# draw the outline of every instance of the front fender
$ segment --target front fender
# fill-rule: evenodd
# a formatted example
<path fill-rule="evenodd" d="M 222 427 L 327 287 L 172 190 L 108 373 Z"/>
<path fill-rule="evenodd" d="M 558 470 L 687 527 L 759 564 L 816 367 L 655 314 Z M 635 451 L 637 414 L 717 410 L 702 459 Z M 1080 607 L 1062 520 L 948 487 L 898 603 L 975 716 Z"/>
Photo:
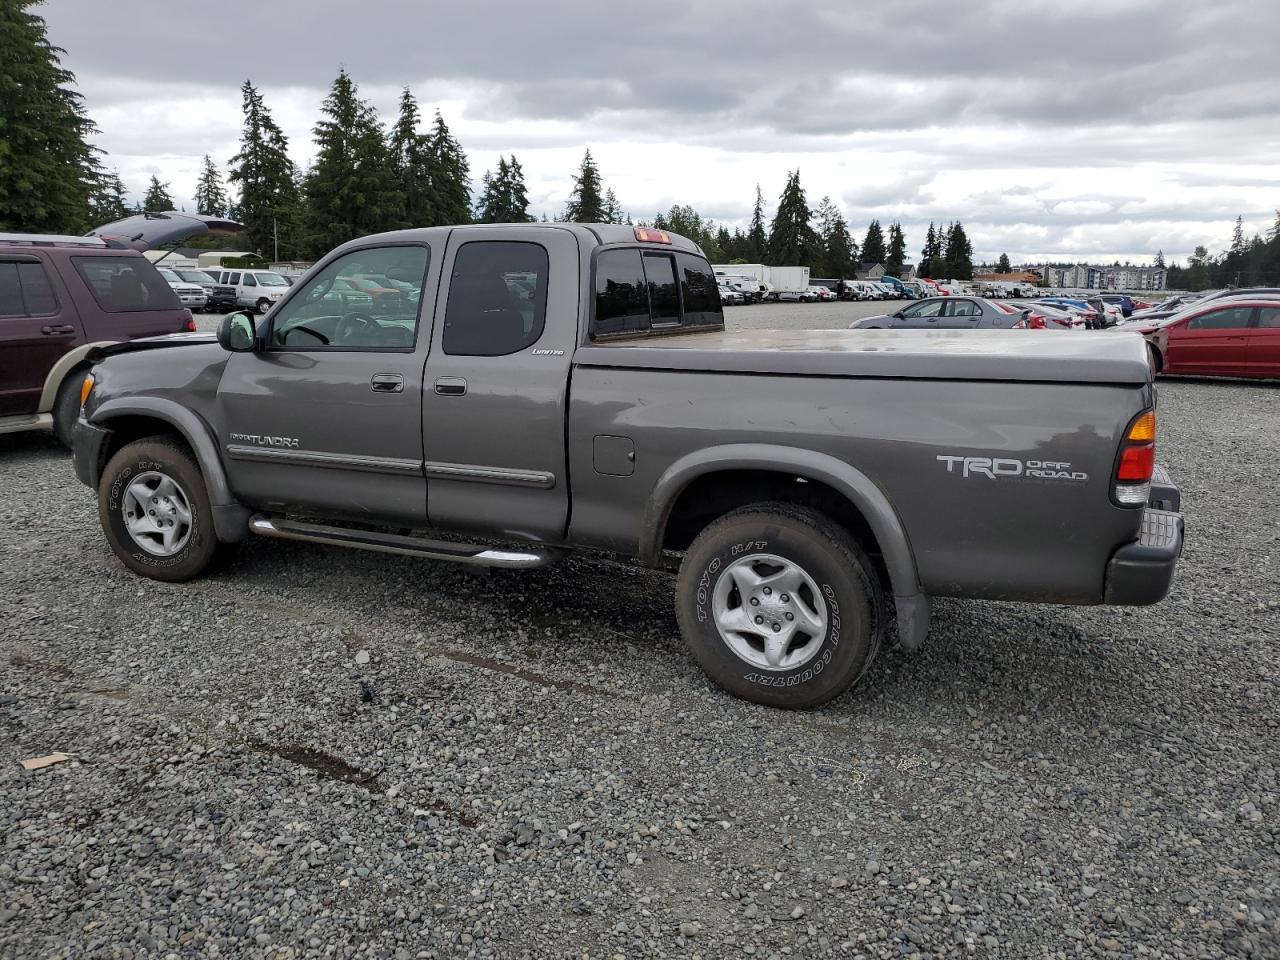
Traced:
<path fill-rule="evenodd" d="M 767 444 L 731 444 L 694 451 L 674 462 L 657 481 L 647 505 L 639 552 L 643 562 L 656 566 L 660 559 L 665 528 L 673 507 L 682 491 L 699 476 L 719 471 L 748 469 L 787 473 L 826 484 L 850 501 L 865 518 L 877 541 L 888 572 L 897 613 L 899 642 L 905 649 L 918 649 L 928 632 L 929 614 L 928 598 L 922 592 L 908 535 L 891 503 L 877 485 L 858 469 L 835 457 L 802 448 Z"/>
<path fill-rule="evenodd" d="M 216 533 L 220 541 L 233 542 L 243 539 L 246 534 L 250 511 L 238 502 L 231 491 L 212 431 L 202 418 L 177 402 L 165 398 L 140 396 L 110 399 L 95 408 L 88 418 L 88 423 L 110 430 L 112 420 L 127 417 L 143 417 L 161 421 L 175 429 L 186 441 L 194 453 L 203 475 L 212 510 Z"/>

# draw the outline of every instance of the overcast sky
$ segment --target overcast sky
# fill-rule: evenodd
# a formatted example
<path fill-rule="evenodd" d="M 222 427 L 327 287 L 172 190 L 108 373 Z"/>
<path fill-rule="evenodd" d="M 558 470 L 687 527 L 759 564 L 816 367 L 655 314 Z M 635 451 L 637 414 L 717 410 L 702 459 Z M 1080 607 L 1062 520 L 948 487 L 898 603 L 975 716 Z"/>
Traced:
<path fill-rule="evenodd" d="M 980 258 L 1147 260 L 1159 250 L 1182 260 L 1197 244 L 1225 248 L 1237 213 L 1250 233 L 1269 229 L 1280 201 L 1280 3 L 1275 0 L 903 0 L 871 6 L 834 0 L 650 0 L 643 4 L 557 0 L 471 0 L 467 2 L 278 0 L 182 9 L 165 0 L 52 0 L 39 8 L 100 129 L 97 141 L 136 197 L 154 172 L 189 209 L 202 154 L 209 153 L 223 169 L 236 150 L 241 124 L 239 86 L 247 77 L 259 86 L 301 166 L 312 158 L 311 128 L 333 76 L 344 65 L 386 119 L 407 84 L 429 117 L 437 106 L 467 151 L 475 178 L 514 151 L 526 171 L 534 212 L 558 213 L 586 145 L 626 210 L 639 220 L 680 201 L 731 227 L 746 224 L 759 182 L 771 213 L 789 170 L 798 168 L 812 208 L 827 194 L 842 207 L 859 242 L 871 218 L 902 221 L 912 259 L 918 258 L 927 221 L 963 220 Z"/>

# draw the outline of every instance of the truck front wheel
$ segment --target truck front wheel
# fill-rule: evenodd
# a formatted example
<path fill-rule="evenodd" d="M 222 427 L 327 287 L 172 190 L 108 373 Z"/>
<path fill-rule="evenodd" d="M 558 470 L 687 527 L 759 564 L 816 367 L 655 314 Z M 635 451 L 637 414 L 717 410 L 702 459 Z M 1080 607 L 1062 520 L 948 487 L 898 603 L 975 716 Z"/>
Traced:
<path fill-rule="evenodd" d="M 757 703 L 786 708 L 810 708 L 838 696 L 866 672 L 878 651 L 884 630 L 883 601 L 879 583 L 865 554 L 843 528 L 819 512 L 785 503 L 765 503 L 736 510 L 707 527 L 692 544 L 682 564 L 677 585 L 677 615 L 686 644 L 708 677 L 732 694 Z"/>
<path fill-rule="evenodd" d="M 112 551 L 131 571 L 156 580 L 177 582 L 193 579 L 208 570 L 228 548 L 216 539 L 208 494 L 198 464 L 185 448 L 166 436 L 154 436 L 128 444 L 112 457 L 103 471 L 98 490 L 98 508 L 102 527 Z"/>

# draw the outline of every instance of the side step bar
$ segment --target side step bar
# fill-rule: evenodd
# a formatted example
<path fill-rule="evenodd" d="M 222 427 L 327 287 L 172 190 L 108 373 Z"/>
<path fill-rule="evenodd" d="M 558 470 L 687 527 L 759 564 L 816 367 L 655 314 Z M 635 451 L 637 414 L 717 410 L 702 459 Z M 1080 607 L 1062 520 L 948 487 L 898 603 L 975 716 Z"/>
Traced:
<path fill-rule="evenodd" d="M 551 548 L 496 548 L 371 531 L 365 531 L 269 517 L 260 514 L 252 517 L 249 523 L 250 531 L 261 536 L 344 547 L 496 568 L 525 569 L 543 566 L 559 558 L 560 552 Z"/>

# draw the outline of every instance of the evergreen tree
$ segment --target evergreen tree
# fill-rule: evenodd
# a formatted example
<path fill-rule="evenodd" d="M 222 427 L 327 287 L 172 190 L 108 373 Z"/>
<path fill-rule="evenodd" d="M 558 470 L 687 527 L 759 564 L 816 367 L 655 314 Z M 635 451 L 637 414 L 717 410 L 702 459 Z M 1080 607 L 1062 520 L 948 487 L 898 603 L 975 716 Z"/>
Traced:
<path fill-rule="evenodd" d="M 820 239 L 811 225 L 811 216 L 797 170 L 789 175 L 769 232 L 766 262 L 771 265 L 812 265 L 821 248 Z"/>
<path fill-rule="evenodd" d="M 26 232 L 81 233 L 96 224 L 90 221 L 90 203 L 96 190 L 101 190 L 98 151 L 86 142 L 96 128 L 84 111 L 81 95 L 71 87 L 75 76 L 61 67 L 62 49 L 49 44 L 44 20 L 26 9 L 35 5 L 31 0 L 3 0 L 0 4 L 0 230 Z"/>
<path fill-rule="evenodd" d="M 711 262 L 720 262 L 724 254 L 717 240 L 718 229 L 713 221 L 703 218 L 693 207 L 686 205 L 674 205 L 666 215 L 660 214 L 655 216 L 653 223 L 655 229 L 667 230 L 685 237 L 697 243 Z"/>
<path fill-rule="evenodd" d="M 931 220 L 927 231 L 925 243 L 922 249 L 918 272 L 921 277 L 934 278 L 933 268 L 934 259 L 938 256 L 938 238 L 935 226 Z"/>
<path fill-rule="evenodd" d="M 359 98 L 357 86 L 345 70 L 341 70 L 321 108 L 323 117 L 314 128 L 317 156 L 305 184 L 307 228 L 307 240 L 312 257 L 318 257 L 350 239 L 400 226 L 404 203 L 383 128 L 373 107 Z"/>
<path fill-rule="evenodd" d="M 530 222 L 532 218 L 528 214 L 528 199 L 522 169 L 513 154 L 509 161 L 504 157 L 500 157 L 496 174 L 487 171 L 482 180 L 482 190 L 476 213 L 477 221 L 485 223 L 517 223 Z"/>
<path fill-rule="evenodd" d="M 509 222 L 533 222 L 535 218 L 528 211 L 529 202 L 527 188 L 522 167 L 513 153 L 509 158 L 508 171 L 507 206 L 508 210 Z"/>
<path fill-rule="evenodd" d="M 1006 253 L 1002 253 L 999 258 L 996 268 L 996 272 L 1002 274 L 1007 274 L 1012 272 L 1012 267 L 1008 256 Z"/>
<path fill-rule="evenodd" d="M 227 196 L 222 184 L 220 173 L 210 157 L 207 153 L 204 158 L 202 171 L 197 184 L 194 197 L 196 205 L 196 212 L 203 215 L 216 216 L 224 216 L 227 208 Z"/>
<path fill-rule="evenodd" d="M 268 111 L 261 95 L 248 80 L 241 87 L 244 117 L 240 149 L 231 161 L 228 180 L 239 187 L 239 197 L 234 204 L 235 218 L 244 224 L 249 248 L 264 255 L 275 257 L 277 236 L 280 255 L 287 259 L 302 254 L 299 233 L 299 194 L 296 170 L 287 153 L 287 139 Z"/>
<path fill-rule="evenodd" d="M 174 209 L 174 202 L 168 191 L 169 184 L 160 182 L 157 176 L 153 174 L 150 179 L 150 184 L 142 202 L 144 211 L 153 212 L 169 211 Z"/>
<path fill-rule="evenodd" d="M 603 222 L 614 224 L 620 224 L 624 222 L 625 214 L 621 208 L 613 188 L 608 188 L 605 194 L 604 203 L 604 213 L 607 219 Z"/>
<path fill-rule="evenodd" d="M 881 226 L 878 220 L 872 220 L 869 226 L 862 247 L 862 262 L 869 264 L 884 264 L 886 260 L 885 244 Z"/>
<path fill-rule="evenodd" d="M 585 154 L 578 172 L 574 177 L 574 186 L 562 217 L 564 222 L 604 222 L 606 217 L 605 202 L 601 189 L 602 184 L 598 168 L 588 149 Z"/>
<path fill-rule="evenodd" d="M 901 277 L 906 261 L 906 244 L 905 237 L 899 222 L 895 221 L 890 227 L 889 231 L 888 250 L 885 262 L 885 273 L 890 276 Z"/>
<path fill-rule="evenodd" d="M 961 280 L 971 280 L 973 275 L 972 248 L 961 223 L 957 221 L 949 226 L 945 236 L 944 248 L 942 254 L 946 276 L 942 279 Z"/>
<path fill-rule="evenodd" d="M 123 184 L 118 174 L 113 170 L 103 172 L 97 179 L 89 203 L 90 219 L 95 226 L 107 224 L 125 218 L 131 214 L 125 199 Z"/>
<path fill-rule="evenodd" d="M 819 225 L 821 254 L 814 266 L 819 277 L 837 279 L 852 278 L 856 275 L 855 248 L 843 215 L 829 198 L 824 196 L 820 202 L 817 213 Z"/>
<path fill-rule="evenodd" d="M 1166 268 L 1165 258 L 1162 250 L 1159 249 L 1154 259 L 1154 266 L 1161 268 Z"/>
<path fill-rule="evenodd" d="M 417 103 L 407 86 L 402 92 L 397 121 L 391 131 L 388 144 L 389 164 L 398 189 L 400 204 L 398 214 L 398 225 L 402 227 L 422 227 L 435 223 L 431 206 L 431 163 L 429 145 L 419 130 L 420 113 Z"/>
<path fill-rule="evenodd" d="M 458 225 L 470 222 L 471 212 L 469 162 L 460 144 L 451 134 L 438 109 L 428 141 L 428 153 L 431 173 L 430 184 L 430 199 L 434 225 Z"/>
<path fill-rule="evenodd" d="M 1208 288 L 1210 280 L 1209 267 L 1210 258 L 1207 249 L 1202 245 L 1197 245 L 1193 253 L 1188 259 L 1188 267 L 1185 280 L 1187 290 L 1198 291 Z"/>
<path fill-rule="evenodd" d="M 768 237 L 764 223 L 764 206 L 761 188 L 757 183 L 756 192 L 756 198 L 750 226 L 746 236 L 747 245 L 741 254 L 744 262 L 760 263 L 764 261 L 768 247 Z"/>

